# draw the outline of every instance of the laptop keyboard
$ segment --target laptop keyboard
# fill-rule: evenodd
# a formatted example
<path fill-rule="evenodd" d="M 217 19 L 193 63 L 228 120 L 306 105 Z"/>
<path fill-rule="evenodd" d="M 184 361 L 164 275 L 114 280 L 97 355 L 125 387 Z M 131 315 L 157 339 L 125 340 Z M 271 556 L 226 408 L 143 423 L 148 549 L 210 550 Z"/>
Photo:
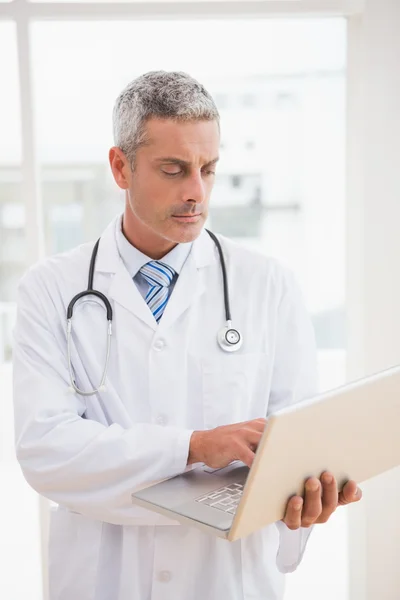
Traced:
<path fill-rule="evenodd" d="M 244 484 L 238 483 L 234 483 L 220 488 L 207 494 L 195 499 L 195 501 L 231 514 L 235 514 L 238 505 L 243 494 Z"/>

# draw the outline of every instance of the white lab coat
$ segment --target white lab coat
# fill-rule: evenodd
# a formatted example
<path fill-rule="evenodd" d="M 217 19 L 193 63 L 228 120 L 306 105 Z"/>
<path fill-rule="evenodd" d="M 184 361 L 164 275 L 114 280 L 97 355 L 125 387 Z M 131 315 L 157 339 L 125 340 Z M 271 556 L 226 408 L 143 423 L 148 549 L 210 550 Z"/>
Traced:
<path fill-rule="evenodd" d="M 224 353 L 216 343 L 216 334 L 225 320 L 220 262 L 214 244 L 204 231 L 195 242 L 158 326 L 118 255 L 115 238 L 116 219 L 101 237 L 93 286 L 108 296 L 114 309 L 113 336 L 106 390 L 87 399 L 71 392 L 67 367 L 66 309 L 71 298 L 86 287 L 93 242 L 44 261 L 29 270 L 20 283 L 18 315 L 15 333 L 14 390 L 17 456 L 26 479 L 34 489 L 60 506 L 52 511 L 50 535 L 50 600 L 278 600 L 283 596 L 283 573 L 294 570 L 301 560 L 309 530 L 289 531 L 283 523 L 269 527 L 233 544 L 132 505 L 131 492 L 147 483 L 185 471 L 191 431 L 256 418 L 312 395 L 316 390 L 316 353 L 312 327 L 291 274 L 277 263 L 221 237 L 227 266 L 233 322 L 243 333 L 244 344 L 238 353 Z M 101 378 L 106 348 L 106 321 L 104 307 L 95 298 L 79 301 L 74 312 L 72 359 L 77 386 L 86 390 L 97 386 Z M 288 440 L 288 462 L 293 451 Z"/>

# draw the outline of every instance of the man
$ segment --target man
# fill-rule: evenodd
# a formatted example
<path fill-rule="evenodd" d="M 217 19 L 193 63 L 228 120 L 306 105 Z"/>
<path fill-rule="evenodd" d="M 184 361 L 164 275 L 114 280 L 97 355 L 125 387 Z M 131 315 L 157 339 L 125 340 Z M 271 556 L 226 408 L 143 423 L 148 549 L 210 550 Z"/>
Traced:
<path fill-rule="evenodd" d="M 114 179 L 126 196 L 124 215 L 113 221 L 101 237 L 95 265 L 93 287 L 111 301 L 113 331 L 105 386 L 100 386 L 107 357 L 105 308 L 99 295 L 79 297 L 74 307 L 71 344 L 65 331 L 69 301 L 86 288 L 93 242 L 46 260 L 29 271 L 20 284 L 18 320 L 15 337 L 14 387 L 17 454 L 26 479 L 37 491 L 58 504 L 51 517 L 50 546 L 50 600 L 204 600 L 276 600 L 283 597 L 283 573 L 294 570 L 300 562 L 311 525 L 325 522 L 340 503 L 356 502 L 362 495 L 354 482 L 349 482 L 339 496 L 335 480 L 327 473 L 306 482 L 304 498 L 290 498 L 284 520 L 232 544 L 132 505 L 131 492 L 150 482 L 181 473 L 196 462 L 219 468 L 238 458 L 250 466 L 269 413 L 314 394 L 316 389 L 315 346 L 311 324 L 292 276 L 275 262 L 221 238 L 227 266 L 232 315 L 244 338 L 239 352 L 225 354 L 217 344 L 217 334 L 225 320 L 220 260 L 213 242 L 204 228 L 217 165 L 220 135 L 218 112 L 210 95 L 199 83 L 183 73 L 152 72 L 137 78 L 118 96 L 114 111 L 115 144 L 108 155 Z M 288 444 L 288 460 L 298 450 Z"/>

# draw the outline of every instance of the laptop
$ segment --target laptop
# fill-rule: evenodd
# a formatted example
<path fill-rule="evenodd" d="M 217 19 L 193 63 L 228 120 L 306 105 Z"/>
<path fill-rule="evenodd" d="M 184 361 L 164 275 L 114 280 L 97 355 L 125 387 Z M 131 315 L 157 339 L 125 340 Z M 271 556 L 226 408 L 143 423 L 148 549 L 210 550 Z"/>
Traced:
<path fill-rule="evenodd" d="M 144 508 L 155 511 L 181 523 L 190 525 L 231 541 L 237 540 L 284 517 L 287 502 L 292 495 L 304 495 L 304 480 L 311 476 L 320 477 L 323 471 L 328 470 L 336 477 L 340 490 L 348 479 L 361 483 L 400 464 L 400 365 L 286 408 L 270 416 L 258 447 L 251 470 L 238 460 L 223 469 L 212 469 L 203 464 L 172 478 L 151 485 L 132 494 L 132 502 Z"/>

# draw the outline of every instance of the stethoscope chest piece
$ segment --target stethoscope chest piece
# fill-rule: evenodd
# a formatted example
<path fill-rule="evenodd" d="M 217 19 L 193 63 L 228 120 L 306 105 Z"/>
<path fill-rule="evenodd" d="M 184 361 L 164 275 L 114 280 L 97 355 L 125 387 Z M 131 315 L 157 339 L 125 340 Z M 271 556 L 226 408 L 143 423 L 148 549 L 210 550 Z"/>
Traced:
<path fill-rule="evenodd" d="M 226 326 L 220 329 L 218 333 L 217 338 L 218 343 L 222 350 L 226 352 L 234 352 L 240 349 L 243 343 L 243 339 L 240 333 L 237 329 L 233 328 L 229 321 Z"/>

